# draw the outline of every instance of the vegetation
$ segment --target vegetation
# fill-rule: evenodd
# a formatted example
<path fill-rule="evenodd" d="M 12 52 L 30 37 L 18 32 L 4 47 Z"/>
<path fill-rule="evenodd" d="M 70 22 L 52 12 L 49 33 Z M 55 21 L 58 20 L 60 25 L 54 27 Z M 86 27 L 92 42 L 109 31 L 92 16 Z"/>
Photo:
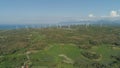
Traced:
<path fill-rule="evenodd" d="M 87 27 L 83 25 L 71 25 L 69 29 L 65 26 L 57 28 L 58 27 L 40 28 L 34 28 L 24 29 L 4 30 L 0 30 L 0 68 L 21 68 L 22 66 L 32 68 L 120 68 L 120 27 L 116 26 L 105 26 L 101 27 L 92 25 L 92 26 Z"/>

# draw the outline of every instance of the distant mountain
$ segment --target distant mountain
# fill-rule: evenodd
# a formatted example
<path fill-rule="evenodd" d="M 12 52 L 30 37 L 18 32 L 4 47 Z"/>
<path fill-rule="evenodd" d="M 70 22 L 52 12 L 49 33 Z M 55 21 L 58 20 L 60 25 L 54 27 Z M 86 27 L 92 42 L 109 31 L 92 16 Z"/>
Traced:
<path fill-rule="evenodd" d="M 110 19 L 106 19 L 94 20 L 87 20 L 75 21 L 68 21 L 60 22 L 59 24 L 71 25 L 72 24 L 88 24 L 101 25 L 99 24 L 108 25 L 120 25 L 120 19 L 112 19 L 108 18 Z"/>
<path fill-rule="evenodd" d="M 92 23 L 92 24 L 101 25 L 101 24 L 104 25 L 114 25 L 115 26 L 120 25 L 120 20 L 99 20 L 97 21 Z"/>

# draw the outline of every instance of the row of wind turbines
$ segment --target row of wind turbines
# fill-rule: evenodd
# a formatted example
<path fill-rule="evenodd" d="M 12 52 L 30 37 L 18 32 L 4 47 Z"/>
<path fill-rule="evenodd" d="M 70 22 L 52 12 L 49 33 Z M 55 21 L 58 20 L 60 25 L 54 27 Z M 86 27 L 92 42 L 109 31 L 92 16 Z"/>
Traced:
<path fill-rule="evenodd" d="M 23 27 L 17 26 L 15 26 L 15 29 L 23 28 L 27 29 L 32 28 L 60 28 L 67 29 L 71 29 L 72 26 L 80 25 L 81 26 L 85 26 L 87 28 L 91 25 L 93 24 L 87 23 L 84 24 L 46 24 L 34 25 L 24 25 Z M 102 23 L 98 25 L 101 27 L 104 25 Z"/>

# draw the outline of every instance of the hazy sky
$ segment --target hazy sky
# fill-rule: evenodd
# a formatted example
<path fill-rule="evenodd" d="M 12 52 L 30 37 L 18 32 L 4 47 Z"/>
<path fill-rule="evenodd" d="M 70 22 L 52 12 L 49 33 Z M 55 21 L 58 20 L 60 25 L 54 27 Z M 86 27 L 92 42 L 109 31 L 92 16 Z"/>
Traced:
<path fill-rule="evenodd" d="M 60 21 L 76 19 L 81 19 L 83 17 L 109 17 L 107 16 L 115 17 L 119 16 L 120 10 L 120 0 L 0 0 L 0 24 L 9 23 L 55 23 Z"/>

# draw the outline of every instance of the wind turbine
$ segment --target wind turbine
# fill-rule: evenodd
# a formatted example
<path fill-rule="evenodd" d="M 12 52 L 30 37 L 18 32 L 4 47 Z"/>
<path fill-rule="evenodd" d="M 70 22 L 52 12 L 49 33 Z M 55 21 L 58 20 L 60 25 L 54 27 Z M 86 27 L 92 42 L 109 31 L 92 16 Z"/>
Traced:
<path fill-rule="evenodd" d="M 104 26 L 103 25 L 103 23 L 100 23 L 100 27 Z"/>
<path fill-rule="evenodd" d="M 25 29 L 28 30 L 29 30 L 28 26 L 26 25 L 25 24 Z"/>
<path fill-rule="evenodd" d="M 86 23 L 86 28 L 88 28 L 90 24 L 88 23 Z"/>
<path fill-rule="evenodd" d="M 18 26 L 16 26 L 15 28 L 17 31 L 18 27 Z"/>

